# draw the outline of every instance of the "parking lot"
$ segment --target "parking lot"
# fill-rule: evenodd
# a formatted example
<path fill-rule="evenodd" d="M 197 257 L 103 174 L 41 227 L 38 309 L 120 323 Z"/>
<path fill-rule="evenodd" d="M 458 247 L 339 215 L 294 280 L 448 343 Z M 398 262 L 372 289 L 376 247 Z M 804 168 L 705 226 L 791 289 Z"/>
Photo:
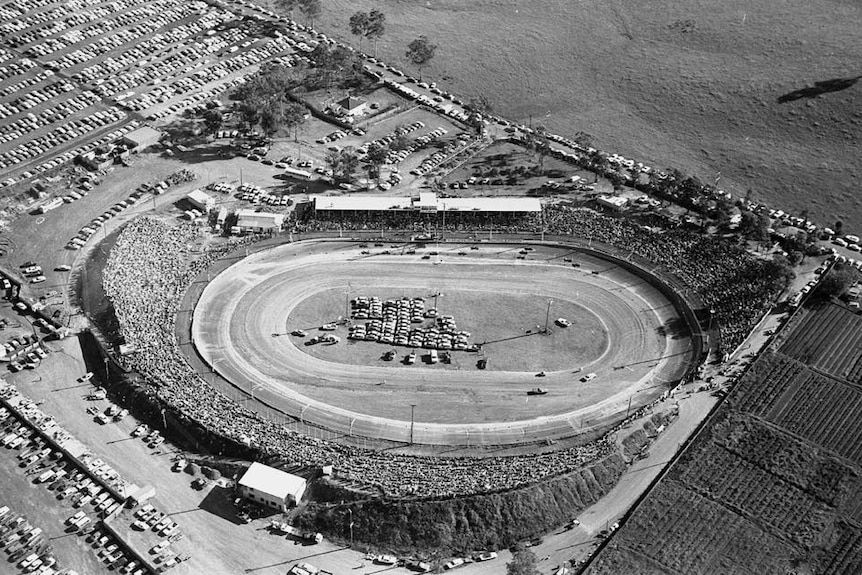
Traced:
<path fill-rule="evenodd" d="M 179 4 L 169 1 L 120 0 L 109 8 L 90 1 L 79 7 L 55 1 L 33 0 L 4 6 L 0 13 L 0 30 L 6 39 L 0 50 L 0 76 L 4 84 L 0 94 L 0 117 L 5 121 L 0 133 L 0 181 L 6 186 L 51 170 L 75 157 L 96 137 L 136 118 L 160 120 L 212 99 L 231 87 L 239 85 L 261 62 L 274 59 L 286 65 L 296 65 L 315 42 L 291 23 L 282 23 L 283 34 L 266 34 L 264 28 L 273 26 L 261 17 L 238 27 L 248 10 L 242 6 L 220 8 L 200 1 Z"/>

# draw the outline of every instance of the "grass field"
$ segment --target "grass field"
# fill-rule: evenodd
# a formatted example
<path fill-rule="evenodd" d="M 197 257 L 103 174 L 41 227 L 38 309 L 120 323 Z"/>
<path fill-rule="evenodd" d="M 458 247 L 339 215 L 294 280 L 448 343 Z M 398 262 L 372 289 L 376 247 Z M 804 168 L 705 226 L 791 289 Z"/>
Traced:
<path fill-rule="evenodd" d="M 575 369 L 596 361 L 608 347 L 608 337 L 598 316 L 575 302 L 560 299 L 554 302 L 549 335 L 542 334 L 548 305 L 546 299 L 531 296 L 486 292 L 448 290 L 438 301 L 438 312 L 454 316 L 459 330 L 471 332 L 470 342 L 483 344 L 484 352 L 480 354 L 454 350 L 451 364 L 438 363 L 434 369 L 474 369 L 479 357 L 488 359 L 487 370 L 492 371 L 529 371 Z M 302 339 L 294 339 L 295 344 L 307 353 L 319 358 L 357 365 L 372 363 L 400 367 L 399 362 L 412 348 L 367 341 L 342 340 L 344 345 L 329 345 L 301 346 Z M 318 327 L 343 310 L 345 295 L 339 290 L 329 290 L 314 295 L 301 302 L 288 319 L 291 325 Z M 428 290 L 419 290 L 409 293 L 404 290 L 378 290 L 364 295 L 376 295 L 383 300 L 403 297 L 429 296 Z M 378 358 L 391 348 L 398 353 L 396 360 L 388 364 Z M 573 326 L 564 329 L 552 324 L 558 316 L 573 322 Z M 417 363 L 424 363 L 428 350 L 419 349 Z M 413 327 L 430 327 L 434 325 L 433 319 Z M 428 298 L 428 308 L 433 304 L 433 298 Z M 354 323 L 366 323 L 359 319 Z"/>
<path fill-rule="evenodd" d="M 860 534 L 860 496 L 862 492 L 859 417 L 862 412 L 862 395 L 857 387 L 818 372 L 783 353 L 767 352 L 753 365 L 706 428 L 686 450 L 661 482 L 644 500 L 593 563 L 589 574 L 619 573 L 622 564 L 632 572 L 681 573 L 801 573 L 848 574 L 862 571 L 862 538 Z M 813 310 L 789 337 L 820 341 L 851 326 L 856 318 L 833 305 Z M 819 314 L 832 320 L 829 324 L 817 321 Z M 822 356 L 813 355 L 808 358 L 817 363 Z M 702 533 L 704 523 L 709 525 L 709 533 Z M 820 330 L 802 332 L 816 325 Z"/>
<path fill-rule="evenodd" d="M 809 214 L 826 225 L 840 219 L 856 228 L 862 225 L 862 198 L 852 192 L 862 169 L 859 154 L 862 95 L 860 85 L 781 103 L 777 99 L 820 81 L 858 77 L 862 58 L 862 11 L 859 4 L 845 0 L 726 2 L 656 0 L 646 5 L 628 0 L 565 2 L 558 1 L 480 0 L 468 3 L 452 0 L 409 1 L 331 0 L 315 25 L 329 35 L 356 44 L 346 21 L 354 11 L 377 9 L 387 14 L 386 33 L 377 46 L 380 56 L 415 72 L 403 56 L 408 43 L 422 33 L 440 47 L 423 74 L 464 97 L 485 95 L 500 115 L 547 126 L 569 136 L 580 130 L 592 134 L 597 147 L 647 161 L 661 168 L 674 166 L 712 182 L 720 171 L 722 188 L 741 196 L 751 187 L 754 199 Z"/>

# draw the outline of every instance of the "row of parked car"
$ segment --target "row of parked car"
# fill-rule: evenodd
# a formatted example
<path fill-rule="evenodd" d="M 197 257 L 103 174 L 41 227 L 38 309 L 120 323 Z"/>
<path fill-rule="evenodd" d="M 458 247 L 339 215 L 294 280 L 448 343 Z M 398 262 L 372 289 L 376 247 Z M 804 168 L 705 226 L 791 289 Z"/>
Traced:
<path fill-rule="evenodd" d="M 36 573 L 40 575 L 57 575 L 57 560 L 52 553 L 50 544 L 41 528 L 37 527 L 24 516 L 13 511 L 5 505 L 0 508 L 0 543 L 8 557 L 10 563 L 17 563 L 17 568 L 26 573 Z"/>

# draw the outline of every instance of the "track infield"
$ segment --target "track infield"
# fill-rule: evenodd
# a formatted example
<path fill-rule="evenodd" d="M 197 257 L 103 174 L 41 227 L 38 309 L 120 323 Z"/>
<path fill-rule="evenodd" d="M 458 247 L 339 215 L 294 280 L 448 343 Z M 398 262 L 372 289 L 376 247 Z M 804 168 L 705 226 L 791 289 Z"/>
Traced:
<path fill-rule="evenodd" d="M 250 394 L 266 395 L 268 404 L 305 422 L 348 435 L 436 445 L 515 444 L 577 435 L 652 400 L 683 372 L 691 356 L 691 339 L 677 311 L 657 289 L 638 276 L 598 257 L 559 247 L 538 246 L 524 255 L 518 246 L 482 243 L 477 246 L 447 244 L 434 250 L 440 254 L 423 259 L 431 247 L 407 255 L 408 245 L 363 248 L 352 242 L 317 241 L 281 245 L 247 257 L 226 269 L 207 285 L 194 311 L 191 337 L 198 352 L 212 370 Z M 303 345 L 310 337 L 323 334 L 318 326 L 350 317 L 350 300 L 360 295 L 386 298 L 423 297 L 427 306 L 454 317 L 459 329 L 471 332 L 470 342 L 483 344 L 481 352 L 453 351 L 451 364 L 427 364 L 428 349 L 417 348 L 417 363 L 409 366 L 401 360 L 415 348 L 348 339 L 344 322 L 333 333 L 342 340 L 334 345 Z M 564 329 L 553 322 L 562 316 L 574 324 Z M 288 335 L 297 328 L 308 331 L 307 339 Z M 389 349 L 397 352 L 393 362 L 380 357 Z M 546 395 L 527 395 L 536 386 L 548 391 Z M 597 374 L 591 382 L 580 381 L 587 372 Z M 478 359 L 487 359 L 487 369 L 477 369 Z"/>

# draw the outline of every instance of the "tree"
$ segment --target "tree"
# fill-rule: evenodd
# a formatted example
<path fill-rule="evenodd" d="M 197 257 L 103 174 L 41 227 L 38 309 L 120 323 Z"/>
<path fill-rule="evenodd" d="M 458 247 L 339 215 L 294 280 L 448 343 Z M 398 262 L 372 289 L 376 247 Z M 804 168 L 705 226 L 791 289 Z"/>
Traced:
<path fill-rule="evenodd" d="M 857 272 L 850 266 L 840 264 L 836 264 L 820 281 L 816 289 L 816 293 L 821 296 L 828 298 L 833 297 L 840 297 L 846 293 L 856 280 Z"/>
<path fill-rule="evenodd" d="M 836 235 L 840 235 L 843 229 L 843 225 L 844 225 L 842 220 L 837 220 L 834 225 L 834 231 Z"/>
<path fill-rule="evenodd" d="M 299 0 L 275 0 L 274 4 L 275 8 L 284 11 L 288 12 L 288 18 L 292 20 L 293 18 L 293 11 L 299 4 Z"/>
<path fill-rule="evenodd" d="M 377 10 L 371 10 L 368 15 L 368 28 L 365 36 L 374 40 L 374 56 L 377 57 L 377 42 L 383 35 L 385 31 L 385 15 L 381 12 Z"/>
<path fill-rule="evenodd" d="M 513 554 L 512 562 L 507 563 L 506 568 L 507 575 L 539 575 L 537 564 L 537 559 L 536 555 L 522 544 L 518 544 Z"/>
<path fill-rule="evenodd" d="M 358 11 L 349 18 L 349 26 L 351 33 L 359 38 L 359 51 L 362 52 L 362 41 L 368 34 L 370 23 L 368 12 Z"/>
<path fill-rule="evenodd" d="M 575 143 L 584 148 L 592 147 L 593 137 L 589 134 L 583 131 L 579 131 L 574 135 L 572 139 Z"/>
<path fill-rule="evenodd" d="M 418 67 L 421 81 L 422 67 L 428 63 L 433 57 L 436 51 L 437 46 L 431 43 L 426 36 L 422 35 L 409 44 L 405 55 L 411 63 Z"/>
<path fill-rule="evenodd" d="M 384 147 L 373 142 L 369 147 L 366 155 L 366 159 L 368 163 L 368 169 L 369 177 L 379 180 L 380 172 L 380 167 L 384 164 L 386 159 L 388 156 L 388 150 Z"/>
<path fill-rule="evenodd" d="M 305 107 L 300 104 L 292 102 L 285 105 L 282 112 L 282 124 L 289 132 L 292 128 L 294 131 L 294 140 L 297 141 L 297 127 L 304 123 L 307 115 Z"/>
<path fill-rule="evenodd" d="M 739 228 L 740 233 L 746 238 L 757 241 L 763 241 L 768 239 L 768 231 L 771 222 L 765 214 L 758 214 L 744 209 L 741 213 L 741 218 Z"/>
<path fill-rule="evenodd" d="M 336 182 L 348 182 L 352 179 L 359 164 L 358 157 L 353 148 L 348 146 L 340 150 L 334 150 L 329 152 L 326 157 L 326 161 L 333 173 L 333 177 Z"/>
<path fill-rule="evenodd" d="M 213 134 L 220 130 L 223 123 L 223 117 L 221 112 L 216 108 L 212 108 L 205 111 L 203 115 L 203 118 L 207 134 Z"/>
<path fill-rule="evenodd" d="M 314 27 L 314 21 L 321 13 L 322 9 L 320 0 L 298 0 L 299 8 L 300 12 L 302 12 L 310 26 Z"/>

